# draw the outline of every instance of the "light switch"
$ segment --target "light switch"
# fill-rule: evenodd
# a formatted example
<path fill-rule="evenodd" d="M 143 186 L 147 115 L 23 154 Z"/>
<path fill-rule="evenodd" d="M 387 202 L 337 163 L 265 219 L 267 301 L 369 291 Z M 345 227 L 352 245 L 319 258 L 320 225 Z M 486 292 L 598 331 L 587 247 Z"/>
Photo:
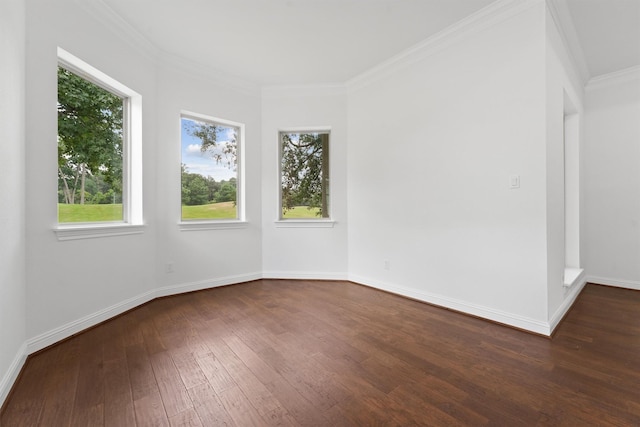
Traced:
<path fill-rule="evenodd" d="M 510 189 L 515 189 L 520 188 L 520 176 L 518 175 L 511 175 L 509 179 L 509 185 Z"/>

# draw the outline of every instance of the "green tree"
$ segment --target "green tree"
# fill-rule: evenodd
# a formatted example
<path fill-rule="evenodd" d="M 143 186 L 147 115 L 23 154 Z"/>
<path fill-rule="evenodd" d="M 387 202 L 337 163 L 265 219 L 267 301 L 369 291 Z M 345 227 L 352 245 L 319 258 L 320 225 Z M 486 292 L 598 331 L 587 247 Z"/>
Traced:
<path fill-rule="evenodd" d="M 184 122 L 187 132 L 192 136 L 201 140 L 201 153 L 209 153 L 218 164 L 226 164 L 230 169 L 237 170 L 237 133 L 235 128 L 215 124 L 208 122 L 201 122 L 189 119 Z M 232 129 L 231 135 L 228 135 L 229 139 L 223 142 L 217 141 L 223 131 L 226 133 L 227 129 Z"/>
<path fill-rule="evenodd" d="M 283 133 L 281 141 L 281 184 L 282 206 L 284 212 L 296 206 L 307 206 L 311 209 L 318 208 L 318 216 L 328 217 L 329 165 L 329 137 L 328 133 Z"/>
<path fill-rule="evenodd" d="M 236 202 L 236 196 L 237 192 L 236 179 L 232 178 L 228 181 L 222 181 L 221 186 L 218 192 L 216 193 L 214 201 L 217 203 L 222 202 L 227 202 L 231 201 Z"/>
<path fill-rule="evenodd" d="M 108 184 L 119 194 L 122 190 L 123 108 L 123 101 L 120 97 L 61 67 L 58 67 L 58 172 L 61 189 L 64 195 L 64 203 L 75 204 L 75 196 L 79 193 L 81 205 L 85 203 L 85 188 L 87 176 L 100 173 Z"/>
<path fill-rule="evenodd" d="M 206 178 L 199 174 L 189 173 L 187 167 L 183 163 L 182 168 L 182 204 L 190 206 L 195 205 L 205 205 L 209 200 L 209 189 Z"/>

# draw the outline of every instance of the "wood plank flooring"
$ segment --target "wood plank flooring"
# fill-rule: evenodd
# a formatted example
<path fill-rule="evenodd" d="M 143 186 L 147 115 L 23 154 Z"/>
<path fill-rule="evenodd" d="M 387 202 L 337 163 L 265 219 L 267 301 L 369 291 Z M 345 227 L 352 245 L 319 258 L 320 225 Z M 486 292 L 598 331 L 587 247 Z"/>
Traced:
<path fill-rule="evenodd" d="M 588 284 L 551 340 L 347 282 L 264 280 L 254 282 L 158 299 L 30 357 L 0 416 L 0 426 L 401 426 L 417 425 L 440 426 L 565 426 L 640 426 L 640 292 Z"/>

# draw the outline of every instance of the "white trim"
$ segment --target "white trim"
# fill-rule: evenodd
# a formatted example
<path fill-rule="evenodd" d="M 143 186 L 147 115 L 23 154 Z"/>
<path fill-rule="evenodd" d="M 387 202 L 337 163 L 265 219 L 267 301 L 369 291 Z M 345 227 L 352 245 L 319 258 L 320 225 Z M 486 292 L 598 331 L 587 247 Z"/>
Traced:
<path fill-rule="evenodd" d="M 209 230 L 232 229 L 243 229 L 248 228 L 249 224 L 247 221 L 233 220 L 218 220 L 204 221 L 194 220 L 192 221 L 187 220 L 177 223 L 181 231 L 194 231 Z"/>
<path fill-rule="evenodd" d="M 564 300 L 550 319 L 549 321 L 550 329 L 551 334 L 573 305 L 575 301 L 586 284 L 587 282 L 583 273 L 581 276 L 579 276 L 579 280 L 575 281 L 572 288 L 566 288 L 569 294 Z"/>
<path fill-rule="evenodd" d="M 275 227 L 280 228 L 333 228 L 336 222 L 336 221 L 329 219 L 283 219 L 274 221 Z"/>
<path fill-rule="evenodd" d="M 614 72 L 594 77 L 589 80 L 586 85 L 584 90 L 589 91 L 635 81 L 640 81 L 640 65 L 639 65 Z"/>
<path fill-rule="evenodd" d="M 584 54 L 568 7 L 565 0 L 546 0 L 546 4 L 565 49 L 565 50 L 577 73 L 582 85 L 583 85 L 590 79 L 590 72 L 586 62 Z"/>
<path fill-rule="evenodd" d="M 155 60 L 159 54 L 159 49 L 151 42 L 118 14 L 101 0 L 76 0 L 75 4 L 83 9 L 99 22 L 103 24 L 122 40 L 148 59 Z"/>
<path fill-rule="evenodd" d="M 421 42 L 411 47 L 355 77 L 346 82 L 347 89 L 351 92 L 367 86 L 385 77 L 393 74 L 417 62 L 427 58 L 441 51 L 464 37 L 468 37 L 483 30 L 494 26 L 503 21 L 539 4 L 539 0 L 497 0 L 486 7 L 472 14 Z"/>
<path fill-rule="evenodd" d="M 2 407 L 21 370 L 25 363 L 27 356 L 27 347 L 25 342 L 19 348 L 11 364 L 0 381 L 0 408 Z"/>
<path fill-rule="evenodd" d="M 180 128 L 184 119 L 195 122 L 207 124 L 218 125 L 229 128 L 234 128 L 237 130 L 236 139 L 236 177 L 236 218 L 231 219 L 215 220 L 195 219 L 194 221 L 200 222 L 201 225 L 205 223 L 221 223 L 234 221 L 237 223 L 244 222 L 246 217 L 245 206 L 245 127 L 244 123 L 228 120 L 193 112 L 182 110 L 180 114 Z M 199 228 L 200 229 L 227 228 L 242 228 L 238 226 L 233 227 L 228 225 L 226 226 Z M 189 220 L 181 220 L 179 224 L 184 224 L 190 222 Z M 195 227 L 185 227 L 185 229 L 195 229 Z"/>
<path fill-rule="evenodd" d="M 254 96 L 260 96 L 260 89 L 258 84 L 232 75 L 195 61 L 172 54 L 161 49 L 125 20 L 102 0 L 76 0 L 76 4 L 83 9 L 123 41 L 150 60 L 158 62 L 190 75 L 201 77 L 223 86 L 235 89 L 247 95 Z"/>
<path fill-rule="evenodd" d="M 76 225 L 61 225 L 53 230 L 56 235 L 58 240 L 62 241 L 97 238 L 128 235 L 139 234 L 144 233 L 144 225 L 135 225 L 120 223 L 108 224 L 110 223 L 101 223 L 89 224 L 83 223 Z"/>
<path fill-rule="evenodd" d="M 325 84 L 303 85 L 292 85 L 266 86 L 262 88 L 262 96 L 266 98 L 275 98 L 298 97 L 308 96 L 310 97 L 333 96 L 341 96 L 347 94 L 347 86 L 343 83 L 329 83 Z"/>
<path fill-rule="evenodd" d="M 142 98 L 140 94 L 60 47 L 56 47 L 59 66 L 102 88 L 107 91 L 118 96 L 123 99 L 123 113 L 122 194 L 122 218 L 124 223 L 134 225 L 143 225 L 142 148 Z M 65 228 L 67 224 L 63 223 L 61 228 Z"/>
<path fill-rule="evenodd" d="M 585 280 L 590 283 L 622 288 L 634 290 L 640 290 L 640 281 L 635 281 L 615 279 L 588 275 Z"/>
<path fill-rule="evenodd" d="M 584 281 L 584 275 L 585 271 L 581 268 L 571 268 L 565 267 L 564 271 L 563 286 L 569 288 L 580 282 L 581 280 Z"/>
<path fill-rule="evenodd" d="M 290 279 L 294 280 L 298 279 L 303 280 L 339 280 L 344 281 L 348 280 L 348 274 L 345 272 L 315 272 L 293 271 L 266 271 L 262 273 L 263 279 Z"/>
<path fill-rule="evenodd" d="M 43 333 L 27 340 L 27 345 L 28 355 L 36 352 L 89 328 L 154 299 L 156 291 L 152 290 L 142 294 L 131 298 L 95 312 Z"/>
<path fill-rule="evenodd" d="M 222 278 L 206 280 L 166 286 L 156 289 L 156 298 L 161 297 L 208 289 L 247 282 L 262 279 L 262 274 L 258 272 L 245 274 L 232 276 L 227 276 Z"/>
<path fill-rule="evenodd" d="M 277 145 L 277 167 L 278 199 L 275 226 L 281 228 L 332 228 L 336 222 L 331 219 L 331 211 L 333 204 L 333 198 L 331 188 L 331 179 L 334 170 L 332 158 L 333 154 L 333 143 L 332 130 L 331 126 L 296 126 L 292 127 L 286 127 L 278 128 Z M 286 219 L 282 218 L 282 208 L 283 204 L 282 197 L 282 167 L 283 135 L 288 133 L 307 134 L 312 133 L 325 134 L 329 135 L 329 193 L 328 198 L 329 214 L 329 218 L 309 219 Z"/>
<path fill-rule="evenodd" d="M 349 274 L 349 281 L 392 293 L 457 311 L 490 320 L 500 323 L 546 336 L 550 336 L 551 332 L 550 324 L 546 322 L 483 306 L 452 298 L 387 283 L 377 280 L 363 277 L 357 275 Z"/>
<path fill-rule="evenodd" d="M 157 288 L 95 312 L 27 340 L 26 344 L 27 354 L 31 354 L 107 320 L 159 297 L 171 295 L 176 295 L 181 293 L 256 280 L 263 278 L 261 273 L 250 273 L 241 275 L 231 276 L 216 279 L 173 285 Z"/>

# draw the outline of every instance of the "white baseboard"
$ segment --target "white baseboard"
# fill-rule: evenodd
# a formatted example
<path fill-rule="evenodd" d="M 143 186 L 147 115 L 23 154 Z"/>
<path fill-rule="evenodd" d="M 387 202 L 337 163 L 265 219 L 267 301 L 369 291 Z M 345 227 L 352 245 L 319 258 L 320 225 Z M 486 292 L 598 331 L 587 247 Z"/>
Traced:
<path fill-rule="evenodd" d="M 187 283 L 167 286 L 156 289 L 155 293 L 155 297 L 161 297 L 195 291 L 218 287 L 246 282 L 261 279 L 263 275 L 259 272 L 253 273 L 233 276 L 229 276 L 221 278 Z"/>
<path fill-rule="evenodd" d="M 27 354 L 27 347 L 26 343 L 23 343 L 16 354 L 9 368 L 0 381 L 0 408 L 3 405 L 26 360 Z"/>
<path fill-rule="evenodd" d="M 27 354 L 31 354 L 58 342 L 86 329 L 105 321 L 154 299 L 160 297 L 188 292 L 260 279 L 263 276 L 259 273 L 251 273 L 251 274 L 232 276 L 209 280 L 168 286 L 157 288 L 113 305 L 41 334 L 28 340 L 26 344 Z"/>
<path fill-rule="evenodd" d="M 640 282 L 636 281 L 623 280 L 608 278 L 599 277 L 595 276 L 588 275 L 586 278 L 586 282 L 592 283 L 623 288 L 635 290 L 640 290 Z"/>
<path fill-rule="evenodd" d="M 313 280 L 348 280 L 348 274 L 345 272 L 315 272 L 293 271 L 264 271 L 261 278 L 268 279 L 290 279 Z"/>
<path fill-rule="evenodd" d="M 569 310 L 586 284 L 587 282 L 586 277 L 583 275 L 577 279 L 570 288 L 566 288 L 569 292 L 569 293 L 553 315 L 550 319 L 550 333 L 552 333 Z"/>
<path fill-rule="evenodd" d="M 31 354 L 58 342 L 86 329 L 96 325 L 111 318 L 154 299 L 156 290 L 154 289 L 143 294 L 136 296 L 103 309 L 66 324 L 58 327 L 27 340 L 27 353 Z"/>
<path fill-rule="evenodd" d="M 349 280 L 356 283 L 375 288 L 442 307 L 465 313 L 517 328 L 522 329 L 546 336 L 550 336 L 551 332 L 550 324 L 546 322 L 540 321 L 515 314 L 451 298 L 414 289 L 390 284 L 356 275 L 349 275 Z"/>

